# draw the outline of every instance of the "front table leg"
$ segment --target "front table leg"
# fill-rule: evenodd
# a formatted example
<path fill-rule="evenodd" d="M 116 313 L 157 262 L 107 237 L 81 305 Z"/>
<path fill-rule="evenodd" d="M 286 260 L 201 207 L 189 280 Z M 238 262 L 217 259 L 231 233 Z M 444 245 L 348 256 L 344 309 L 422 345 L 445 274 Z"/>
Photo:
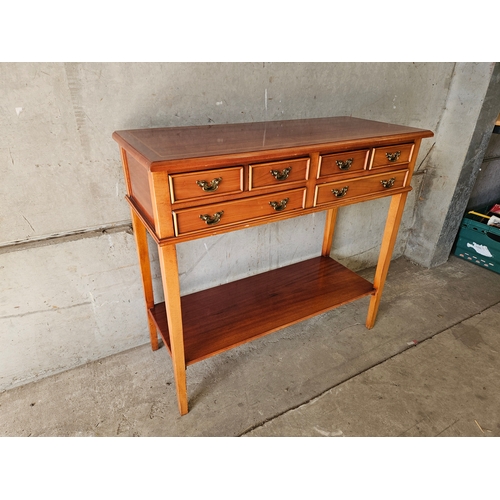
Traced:
<path fill-rule="evenodd" d="M 173 244 L 158 247 L 164 293 L 168 327 L 170 340 L 170 346 L 180 415 L 184 415 L 188 413 L 185 357 L 180 295 L 180 289 L 176 248 Z"/>
<path fill-rule="evenodd" d="M 390 264 L 392 254 L 395 243 L 407 196 L 407 192 L 401 194 L 392 196 L 387 218 L 378 261 L 373 284 L 376 291 L 374 295 L 372 295 L 369 306 L 366 324 L 367 329 L 371 329 L 374 325 L 383 289 Z"/>

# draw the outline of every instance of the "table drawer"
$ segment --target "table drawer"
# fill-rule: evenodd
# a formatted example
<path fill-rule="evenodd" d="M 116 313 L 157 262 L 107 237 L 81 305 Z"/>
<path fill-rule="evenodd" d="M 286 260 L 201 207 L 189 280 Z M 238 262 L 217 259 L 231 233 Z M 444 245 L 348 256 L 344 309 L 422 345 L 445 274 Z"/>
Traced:
<path fill-rule="evenodd" d="M 324 155 L 320 156 L 320 162 L 318 172 L 318 178 L 349 172 L 360 171 L 366 168 L 370 149 L 362 150 Z"/>
<path fill-rule="evenodd" d="M 370 165 L 370 169 L 391 166 L 408 163 L 411 160 L 414 147 L 413 143 L 408 144 L 402 144 L 379 148 L 375 148 L 372 156 L 372 160 Z"/>
<path fill-rule="evenodd" d="M 208 197 L 218 194 L 238 193 L 243 191 L 243 166 L 212 170 L 206 170 L 197 172 L 177 174 L 169 176 L 171 199 L 172 203 L 184 200 Z"/>
<path fill-rule="evenodd" d="M 258 196 L 227 202 L 216 203 L 195 208 L 173 211 L 176 234 L 179 235 L 201 230 L 209 230 L 216 226 L 221 226 L 255 219 L 281 213 L 302 209 L 304 205 L 306 189 L 295 189 L 266 195 Z"/>
<path fill-rule="evenodd" d="M 259 188 L 285 184 L 298 181 L 305 181 L 308 179 L 310 160 L 309 158 L 296 159 L 251 165 L 249 167 L 250 183 L 249 181 L 250 190 Z"/>
<path fill-rule="evenodd" d="M 403 187 L 404 188 L 409 170 L 401 170 L 399 171 L 367 176 L 359 178 L 341 180 L 320 185 L 316 187 L 315 200 L 315 206 L 326 204 L 351 198 L 385 192 L 389 195 L 391 190 Z"/>

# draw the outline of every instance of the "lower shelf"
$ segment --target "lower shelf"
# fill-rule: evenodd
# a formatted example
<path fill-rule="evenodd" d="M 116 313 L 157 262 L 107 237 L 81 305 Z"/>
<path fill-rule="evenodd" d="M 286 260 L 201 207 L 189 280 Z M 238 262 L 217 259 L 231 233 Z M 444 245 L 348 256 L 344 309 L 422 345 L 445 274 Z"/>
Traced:
<path fill-rule="evenodd" d="M 186 364 L 191 364 L 296 323 L 375 292 L 372 284 L 329 257 L 318 257 L 181 297 L 185 355 Z M 149 311 L 166 345 L 170 351 L 167 321 L 164 303 L 158 303 Z"/>

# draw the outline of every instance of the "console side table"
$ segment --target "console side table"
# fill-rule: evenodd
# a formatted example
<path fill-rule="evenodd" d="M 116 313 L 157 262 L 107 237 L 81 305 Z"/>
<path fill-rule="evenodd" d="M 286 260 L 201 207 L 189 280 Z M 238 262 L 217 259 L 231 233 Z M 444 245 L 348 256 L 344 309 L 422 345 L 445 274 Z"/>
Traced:
<path fill-rule="evenodd" d="M 186 366 L 359 298 L 371 295 L 366 322 L 367 329 L 373 327 L 382 293 L 421 140 L 433 136 L 432 131 L 349 117 L 324 118 L 201 126 L 158 128 L 116 131 L 112 134 L 120 149 L 143 283 L 152 350 L 158 349 L 160 335 L 172 358 L 180 415 L 188 413 Z M 181 297 L 180 292 L 176 247 L 178 243 L 295 217 L 326 210 L 321 256 Z M 329 257 L 338 207 L 380 198 L 391 197 L 376 272 L 372 284 Z M 147 238 L 148 231 L 158 248 L 165 302 L 156 303 L 154 298 Z"/>

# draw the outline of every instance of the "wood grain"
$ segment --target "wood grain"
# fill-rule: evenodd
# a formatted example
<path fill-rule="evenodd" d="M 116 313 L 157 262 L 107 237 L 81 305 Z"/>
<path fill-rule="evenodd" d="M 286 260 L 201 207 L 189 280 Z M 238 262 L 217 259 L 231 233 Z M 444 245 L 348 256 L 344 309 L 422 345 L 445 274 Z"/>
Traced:
<path fill-rule="evenodd" d="M 129 155 L 126 155 L 126 163 L 125 163 L 128 174 L 128 192 L 131 199 L 140 207 L 141 211 L 151 224 L 154 224 L 153 207 L 151 197 L 149 179 L 149 171 L 133 157 Z"/>
<path fill-rule="evenodd" d="M 229 224 L 241 223 L 250 224 L 252 220 L 265 217 L 271 217 L 275 214 L 289 214 L 302 209 L 304 205 L 305 193 L 305 189 L 297 189 L 292 190 L 252 197 L 234 201 L 217 203 L 183 210 L 175 211 L 175 220 L 176 234 L 180 235 L 197 231 L 205 231 L 209 232 L 215 227 L 224 227 Z M 216 214 L 221 214 L 219 222 L 213 225 L 208 224 L 199 217 L 205 215 L 212 217 Z M 277 211 L 269 204 L 272 202 L 280 203 L 286 201 L 286 207 L 282 210 Z"/>
<path fill-rule="evenodd" d="M 403 193 L 392 197 L 387 218 L 376 270 L 374 278 L 374 287 L 376 292 L 371 298 L 367 314 L 366 327 L 370 330 L 374 325 L 378 309 L 390 264 L 391 256 L 397 236 L 399 226 L 402 216 L 407 195 L 407 193 Z"/>
<path fill-rule="evenodd" d="M 334 182 L 319 185 L 317 188 L 316 203 L 317 206 L 331 203 L 340 200 L 361 197 L 365 195 L 380 193 L 385 196 L 389 196 L 391 191 L 405 186 L 409 171 L 407 170 L 397 170 L 389 172 L 370 176 L 344 179 Z M 332 190 L 340 191 L 345 188 L 348 188 L 343 196 L 338 197 L 333 194 Z M 394 183 L 392 187 L 386 188 L 383 186 L 382 181 L 389 181 L 394 178 Z"/>
<path fill-rule="evenodd" d="M 413 142 L 408 144 L 403 144 L 393 145 L 386 147 L 375 148 L 371 160 L 370 169 L 374 168 L 394 166 L 400 164 L 411 162 L 414 146 Z M 390 161 L 387 156 L 388 155 L 396 153 L 400 153 L 398 159 L 394 161 Z"/>
<path fill-rule="evenodd" d="M 165 297 L 164 307 L 166 312 L 165 319 L 168 326 L 169 335 L 167 335 L 169 345 L 172 358 L 178 404 L 180 414 L 183 415 L 188 412 L 188 405 L 185 358 L 184 349 L 183 322 L 181 311 L 180 286 L 179 282 L 177 257 L 175 244 L 159 248 L 159 258 L 162 276 L 162 280 Z"/>
<path fill-rule="evenodd" d="M 250 175 L 249 190 L 270 186 L 282 186 L 296 181 L 304 183 L 308 179 L 310 158 L 296 159 L 252 165 L 249 166 Z M 287 168 L 291 169 L 286 179 L 278 180 L 272 175 L 271 170 L 281 173 Z"/>
<path fill-rule="evenodd" d="M 370 294 L 374 292 L 373 285 L 329 257 L 318 257 L 186 296 L 181 298 L 186 364 L 191 364 L 244 343 Z M 160 303 L 149 311 L 169 349 L 169 337 L 164 304 Z M 335 325 L 332 323 L 332 334 L 335 334 Z"/>
<path fill-rule="evenodd" d="M 326 213 L 322 251 L 321 255 L 325 257 L 329 257 L 330 256 L 333 239 L 336 221 L 338 212 L 338 208 L 336 207 L 328 210 Z"/>
<path fill-rule="evenodd" d="M 153 163 L 175 160 L 199 158 L 207 156 L 218 156 L 271 150 L 303 147 L 307 146 L 311 150 L 318 149 L 318 145 L 329 145 L 343 143 L 343 147 L 348 148 L 360 141 L 370 140 L 373 145 L 403 141 L 406 136 L 412 140 L 415 136 L 430 137 L 434 134 L 427 130 L 344 116 L 336 117 L 248 123 L 182 127 L 157 128 L 119 131 L 114 132 L 113 138 L 124 147 L 135 152 L 137 157 L 144 158 L 150 167 Z"/>
<path fill-rule="evenodd" d="M 369 149 L 339 153 L 328 155 L 322 155 L 318 174 L 318 178 L 333 175 L 344 175 L 358 171 L 362 171 L 365 169 L 370 151 Z M 352 162 L 350 166 L 347 170 L 342 170 L 336 162 L 342 162 L 344 163 L 348 161 Z"/>
<path fill-rule="evenodd" d="M 230 168 L 210 170 L 174 175 L 170 177 L 170 185 L 171 199 L 172 203 L 184 200 L 209 199 L 230 193 L 241 193 L 243 190 L 243 167 Z M 212 191 L 207 191 L 197 184 L 199 181 L 208 183 L 210 185 L 215 179 L 220 179 L 216 189 Z"/>
<path fill-rule="evenodd" d="M 132 223 L 135 241 L 138 254 L 140 268 L 143 287 L 143 292 L 147 310 L 154 306 L 154 294 L 151 270 L 151 266 L 148 245 L 146 228 L 141 222 L 135 210 L 131 208 Z M 150 333 L 150 339 L 151 345 L 153 352 L 159 348 L 156 326 L 148 315 L 148 325 Z"/>

